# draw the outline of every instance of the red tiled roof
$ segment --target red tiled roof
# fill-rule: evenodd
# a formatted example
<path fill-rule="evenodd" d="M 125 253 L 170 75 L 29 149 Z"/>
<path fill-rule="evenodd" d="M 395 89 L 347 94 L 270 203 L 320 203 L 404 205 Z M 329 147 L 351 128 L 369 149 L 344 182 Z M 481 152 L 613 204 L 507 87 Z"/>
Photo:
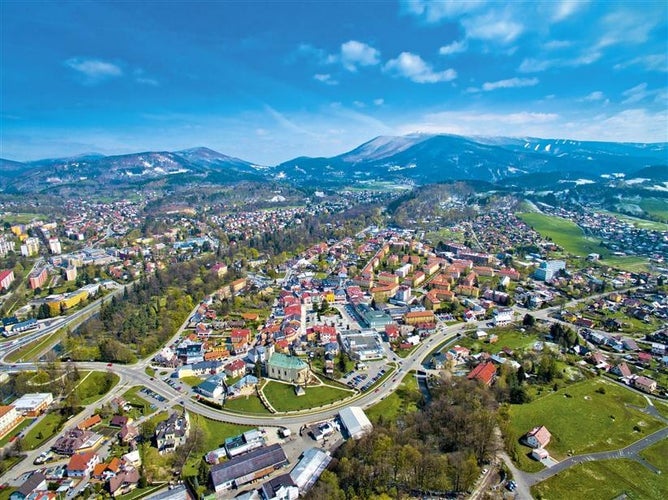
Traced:
<path fill-rule="evenodd" d="M 468 374 L 467 378 L 479 380 L 487 385 L 490 385 L 496 373 L 496 368 L 492 362 L 486 362 L 478 365 Z"/>

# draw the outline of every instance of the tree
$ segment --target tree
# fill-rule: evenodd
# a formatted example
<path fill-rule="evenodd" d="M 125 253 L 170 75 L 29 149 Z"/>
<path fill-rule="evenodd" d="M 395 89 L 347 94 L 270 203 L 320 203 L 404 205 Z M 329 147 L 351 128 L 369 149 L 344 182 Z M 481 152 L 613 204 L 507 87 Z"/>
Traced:
<path fill-rule="evenodd" d="M 523 322 L 523 326 L 530 328 L 534 327 L 536 321 L 534 316 L 528 313 L 524 315 Z"/>

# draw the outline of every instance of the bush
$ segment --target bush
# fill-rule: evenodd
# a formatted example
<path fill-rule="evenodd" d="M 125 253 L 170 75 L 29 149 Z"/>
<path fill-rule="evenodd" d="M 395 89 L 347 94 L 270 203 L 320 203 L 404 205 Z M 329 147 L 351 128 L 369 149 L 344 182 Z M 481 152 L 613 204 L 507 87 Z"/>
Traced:
<path fill-rule="evenodd" d="M 606 391 L 604 387 L 600 387 L 596 389 L 596 392 L 603 395 L 607 392 Z"/>

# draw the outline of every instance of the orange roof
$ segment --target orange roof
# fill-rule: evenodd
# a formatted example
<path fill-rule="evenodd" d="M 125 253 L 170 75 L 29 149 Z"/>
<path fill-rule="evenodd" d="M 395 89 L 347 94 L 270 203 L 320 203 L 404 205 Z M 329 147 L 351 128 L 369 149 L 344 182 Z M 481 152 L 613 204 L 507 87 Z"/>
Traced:
<path fill-rule="evenodd" d="M 479 380 L 487 385 L 490 385 L 496 372 L 496 368 L 492 362 L 486 362 L 478 365 L 468 374 L 467 378 Z"/>
<path fill-rule="evenodd" d="M 96 414 L 86 419 L 80 423 L 77 427 L 80 429 L 85 430 L 101 422 L 102 420 L 100 416 L 101 415 Z"/>
<path fill-rule="evenodd" d="M 0 417 L 1 417 L 10 412 L 14 407 L 15 406 L 9 405 L 7 406 L 0 406 Z"/>

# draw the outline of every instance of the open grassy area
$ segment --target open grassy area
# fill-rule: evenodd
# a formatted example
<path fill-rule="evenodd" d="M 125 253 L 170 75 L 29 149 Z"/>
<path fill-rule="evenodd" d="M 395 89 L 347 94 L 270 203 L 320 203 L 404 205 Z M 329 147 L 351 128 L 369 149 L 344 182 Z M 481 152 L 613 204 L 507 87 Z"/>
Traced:
<path fill-rule="evenodd" d="M 16 436 L 26 429 L 27 427 L 33 423 L 34 419 L 25 419 L 21 422 L 4 436 L 0 441 L 0 448 L 4 447 L 14 436 Z"/>
<path fill-rule="evenodd" d="M 378 422 L 381 418 L 385 421 L 394 421 L 401 415 L 417 411 L 417 403 L 421 397 L 421 393 L 418 387 L 417 380 L 414 373 L 409 373 L 403 379 L 396 391 L 389 395 L 379 402 L 365 410 L 368 417 L 372 422 Z"/>
<path fill-rule="evenodd" d="M 202 448 L 208 451 L 221 447 L 224 443 L 225 439 L 236 436 L 255 427 L 216 421 L 215 421 L 193 413 L 189 413 L 191 426 L 198 426 L 204 431 L 205 443 Z M 196 475 L 202 457 L 199 455 L 189 457 L 183 470 L 182 477 Z"/>
<path fill-rule="evenodd" d="M 80 404 L 85 405 L 91 404 L 97 401 L 116 385 L 120 379 L 119 375 L 109 372 L 94 372 L 83 373 L 81 380 L 75 389 L 80 401 Z"/>
<path fill-rule="evenodd" d="M 607 500 L 619 497 L 623 495 L 630 499 L 653 499 L 668 498 L 668 482 L 663 475 L 657 475 L 639 463 L 628 459 L 617 459 L 578 464 L 535 486 L 531 490 L 533 496 L 538 499 L 586 498 L 590 500 Z"/>
<path fill-rule="evenodd" d="M 35 358 L 39 356 L 51 345 L 55 344 L 60 340 L 64 339 L 66 335 L 66 331 L 64 329 L 60 329 L 55 332 L 35 340 L 24 345 L 19 349 L 7 355 L 4 359 L 8 362 L 26 362 L 35 360 Z"/>
<path fill-rule="evenodd" d="M 612 212 L 603 211 L 603 213 L 613 216 L 618 219 L 632 224 L 637 228 L 649 230 L 664 231 L 668 231 L 668 224 L 661 222 L 654 221 L 631 216 L 629 215 Z"/>
<path fill-rule="evenodd" d="M 270 381 L 263 387 L 263 393 L 271 405 L 279 412 L 285 412 L 302 410 L 315 408 L 335 402 L 353 394 L 353 392 L 326 386 L 311 386 L 306 388 L 304 396 L 296 396 L 293 385 Z"/>
<path fill-rule="evenodd" d="M 126 391 L 122 396 L 124 400 L 132 406 L 139 409 L 140 413 L 145 416 L 146 416 L 153 412 L 148 401 L 137 394 L 142 387 L 143 386 L 134 386 Z"/>
<path fill-rule="evenodd" d="M 253 394 L 254 395 L 242 396 L 226 400 L 224 407 L 227 410 L 245 414 L 269 414 L 269 412 L 262 403 L 257 395 Z"/>
<path fill-rule="evenodd" d="M 505 347 L 515 350 L 530 348 L 539 338 L 537 333 L 528 331 L 522 332 L 513 327 L 500 329 L 486 330 L 488 334 L 497 334 L 498 340 L 494 343 L 489 343 L 482 339 L 476 339 L 467 336 L 458 340 L 456 344 L 470 349 L 475 352 L 485 351 L 494 354 L 498 353 Z"/>
<path fill-rule="evenodd" d="M 194 387 L 198 385 L 203 382 L 203 379 L 199 377 L 195 376 L 190 376 L 188 377 L 181 377 L 179 380 L 185 384 L 191 387 Z"/>
<path fill-rule="evenodd" d="M 664 222 L 668 221 L 668 200 L 661 198 L 647 198 L 641 201 L 639 205 L 643 210 L 652 216 L 664 221 Z"/>
<path fill-rule="evenodd" d="M 632 272 L 641 272 L 648 271 L 649 269 L 648 259 L 640 256 L 613 256 L 611 255 L 601 259 L 599 262 L 600 264 Z"/>
<path fill-rule="evenodd" d="M 62 428 L 64 421 L 58 412 L 50 412 L 43 416 L 40 421 L 33 425 L 23 439 L 23 445 L 26 450 L 32 450 L 38 447 L 58 432 Z"/>
<path fill-rule="evenodd" d="M 641 456 L 650 463 L 661 470 L 663 475 L 668 473 L 668 440 L 664 439 L 640 452 Z"/>
<path fill-rule="evenodd" d="M 530 212 L 517 214 L 520 218 L 543 236 L 548 237 L 555 243 L 563 248 L 568 252 L 577 255 L 585 256 L 590 253 L 597 253 L 603 256 L 609 255 L 609 251 L 600 245 L 600 241 L 593 238 L 586 237 L 581 229 L 575 223 L 563 218 L 559 217 Z"/>
<path fill-rule="evenodd" d="M 511 410 L 511 424 L 517 436 L 522 436 L 535 426 L 545 425 L 552 434 L 552 439 L 546 448 L 556 459 L 563 459 L 570 453 L 575 455 L 622 448 L 661 428 L 663 423 L 628 406 L 646 407 L 646 401 L 642 396 L 601 378 L 596 378 L 571 385 L 523 405 L 512 405 Z M 520 446 L 520 453 L 531 451 L 526 447 Z M 604 395 L 596 391 L 600 389 L 605 390 Z"/>

